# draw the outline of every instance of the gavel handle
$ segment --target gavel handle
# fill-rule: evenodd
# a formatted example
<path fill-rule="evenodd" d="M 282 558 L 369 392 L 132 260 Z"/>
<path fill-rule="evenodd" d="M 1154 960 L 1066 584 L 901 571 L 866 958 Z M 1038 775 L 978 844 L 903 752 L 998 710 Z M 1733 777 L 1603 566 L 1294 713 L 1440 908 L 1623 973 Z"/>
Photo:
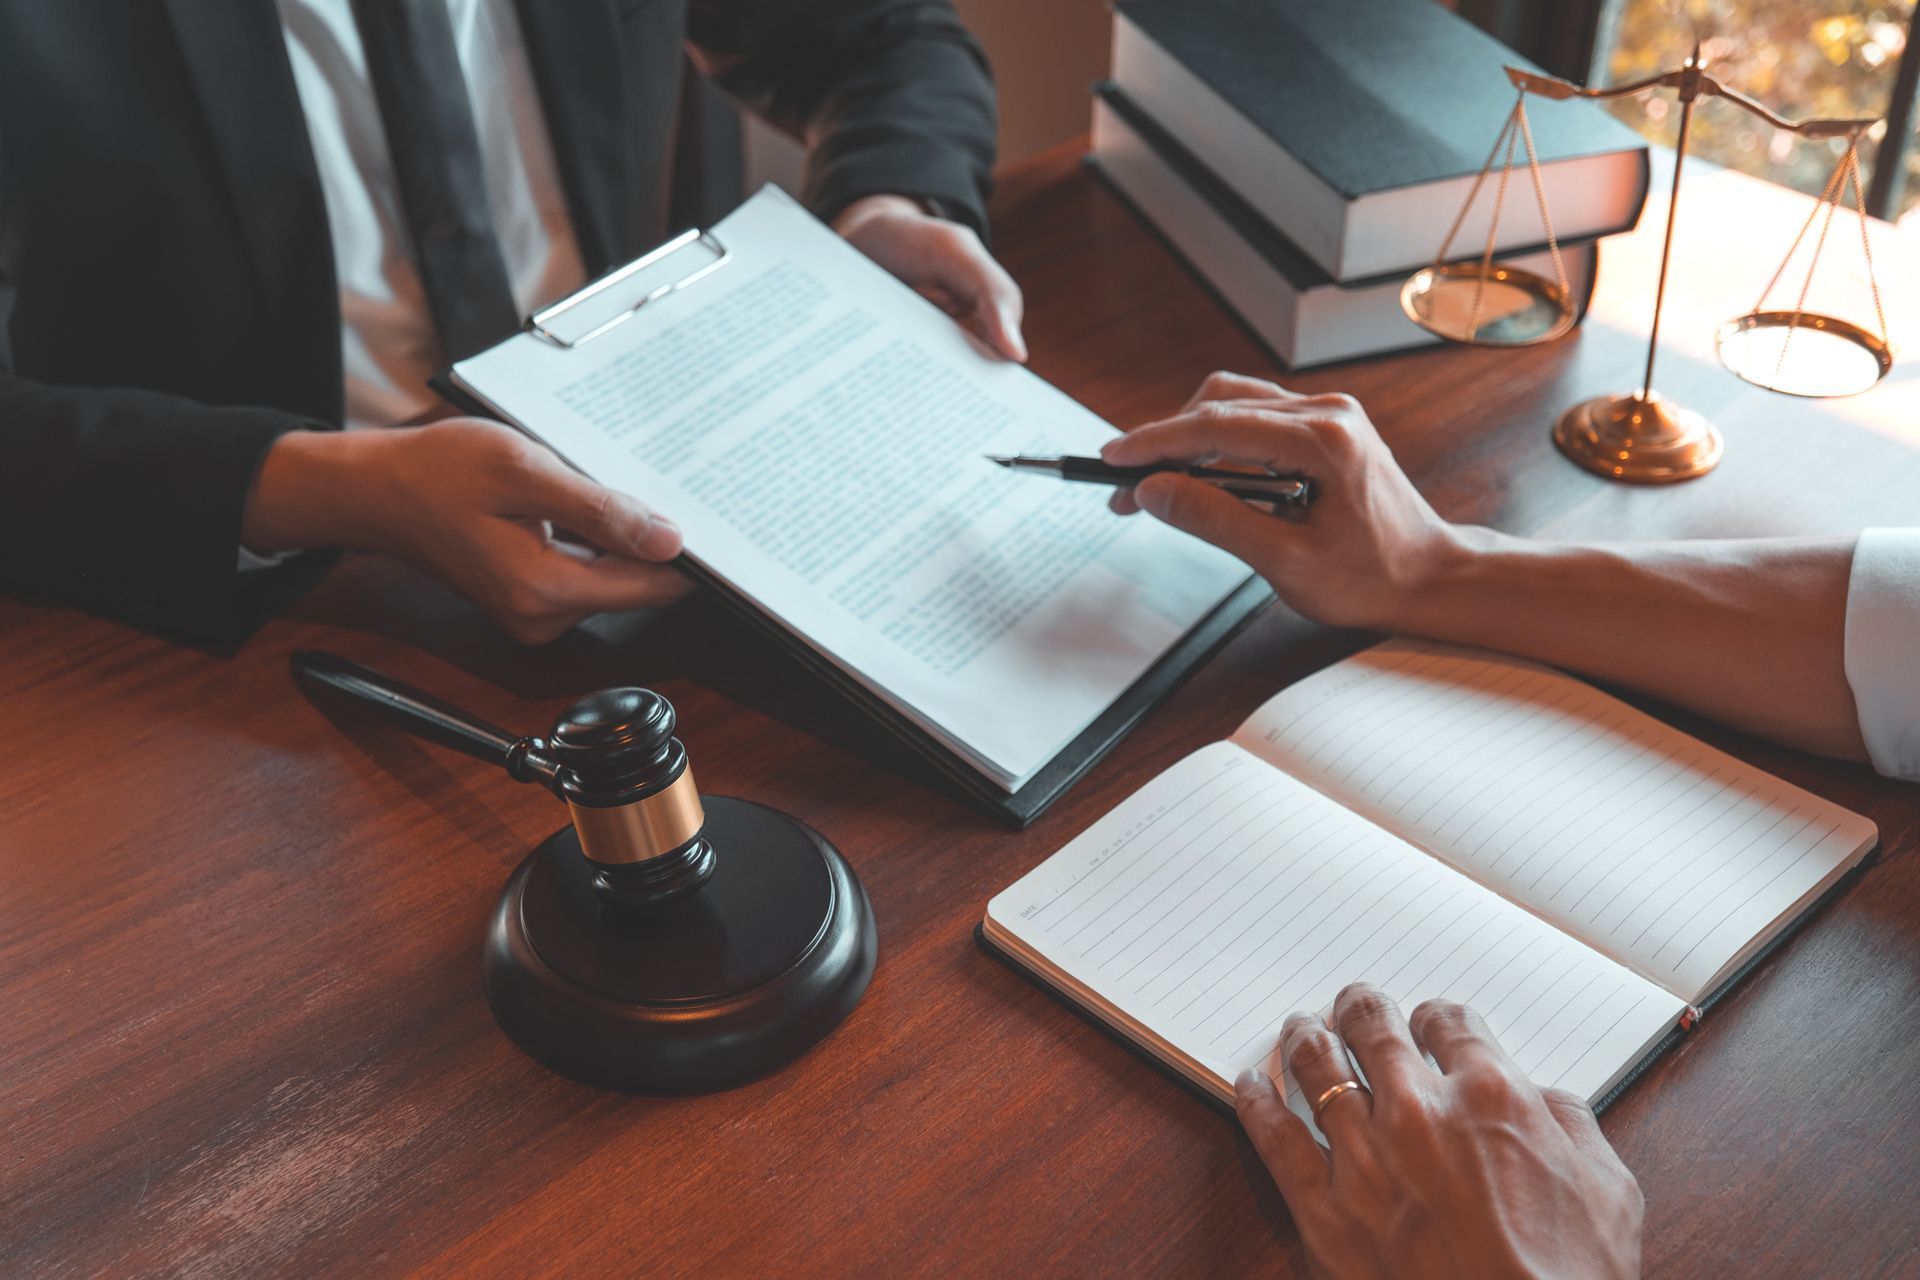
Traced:
<path fill-rule="evenodd" d="M 500 766 L 519 781 L 554 785 L 556 766 L 545 754 L 545 743 L 535 738 L 514 736 L 439 699 L 334 654 L 322 651 L 295 651 L 289 663 L 296 683 L 313 695 L 349 703 L 410 734 Z"/>

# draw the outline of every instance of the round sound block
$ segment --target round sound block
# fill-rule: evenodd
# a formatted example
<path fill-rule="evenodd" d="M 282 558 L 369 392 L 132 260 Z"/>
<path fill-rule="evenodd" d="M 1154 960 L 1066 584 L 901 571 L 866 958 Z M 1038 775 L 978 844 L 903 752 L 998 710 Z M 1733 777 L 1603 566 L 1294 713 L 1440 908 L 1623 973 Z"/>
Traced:
<path fill-rule="evenodd" d="M 544 841 L 511 876 L 491 922 L 485 948 L 485 986 L 498 1023 L 525 1052 L 556 1072 L 596 1087 L 643 1094 L 688 1094 L 724 1089 L 770 1072 L 799 1056 L 833 1029 L 864 993 L 875 965 L 877 937 L 869 901 L 852 869 L 819 833 L 779 811 L 732 797 L 705 797 L 705 836 L 717 851 L 714 873 L 700 889 L 660 905 L 636 906 L 599 891 L 571 826 Z"/>

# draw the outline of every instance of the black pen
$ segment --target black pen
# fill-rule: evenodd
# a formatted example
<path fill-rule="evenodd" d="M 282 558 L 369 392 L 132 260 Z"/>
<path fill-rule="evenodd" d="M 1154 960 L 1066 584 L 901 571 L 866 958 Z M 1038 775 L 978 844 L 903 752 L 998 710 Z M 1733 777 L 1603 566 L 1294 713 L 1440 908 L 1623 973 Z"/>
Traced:
<path fill-rule="evenodd" d="M 1065 480 L 1128 488 L 1157 473 L 1180 474 L 1209 483 L 1244 501 L 1264 503 L 1296 512 L 1304 512 L 1315 499 L 1315 486 L 1312 478 L 1300 475 L 1268 474 L 1202 466 L 1156 465 L 1129 467 L 1112 466 L 1097 458 L 1070 456 L 1055 457 L 989 456 L 990 461 L 1011 469 L 1049 474 Z"/>

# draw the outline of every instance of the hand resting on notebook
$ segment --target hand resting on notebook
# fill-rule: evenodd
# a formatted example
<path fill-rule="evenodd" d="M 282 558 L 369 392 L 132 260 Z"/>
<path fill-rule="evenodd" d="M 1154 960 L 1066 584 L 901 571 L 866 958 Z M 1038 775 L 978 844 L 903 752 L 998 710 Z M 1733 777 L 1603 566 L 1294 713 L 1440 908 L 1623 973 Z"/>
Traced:
<path fill-rule="evenodd" d="M 1283 600 L 1313 620 L 1500 650 L 1635 689 L 1771 740 L 1846 759 L 1865 760 L 1867 752 L 1845 665 L 1845 625 L 1854 536 L 1578 545 L 1531 540 L 1443 520 L 1416 490 L 1361 407 L 1347 395 L 1297 395 L 1260 379 L 1215 373 L 1180 413 L 1109 442 L 1103 456 L 1116 465 L 1144 465 L 1166 460 L 1230 459 L 1316 476 L 1320 493 L 1308 522 L 1281 521 L 1184 476 L 1158 475 L 1113 500 L 1123 514 L 1139 507 L 1234 554 L 1268 579 Z"/>
<path fill-rule="evenodd" d="M 451 418 L 431 425 L 351 432 L 292 431 L 275 442 L 257 476 L 243 513 L 242 544 L 259 553 L 331 546 L 392 554 L 450 585 L 472 600 L 522 643 L 543 643 L 594 613 L 663 605 L 686 593 L 691 583 L 666 563 L 681 551 L 677 526 L 633 498 L 596 484 L 566 466 L 552 451 L 503 425 L 472 418 Z"/>
<path fill-rule="evenodd" d="M 1350 1055 L 1368 1084 L 1334 1093 L 1318 1111 L 1332 1157 L 1328 1159 L 1266 1071 L 1248 1070 L 1237 1083 L 1237 1113 L 1288 1204 L 1315 1274 L 1325 1277 L 1637 1276 L 1644 1198 L 1579 1096 L 1530 1084 L 1471 1010 L 1432 1000 L 1414 1010 L 1410 1025 L 1395 1003 L 1373 987 L 1358 983 L 1340 992 L 1331 1029 L 1316 1015 L 1297 1014 L 1288 1020 L 1272 1070 L 1285 1063 L 1309 1099 L 1355 1078 Z"/>

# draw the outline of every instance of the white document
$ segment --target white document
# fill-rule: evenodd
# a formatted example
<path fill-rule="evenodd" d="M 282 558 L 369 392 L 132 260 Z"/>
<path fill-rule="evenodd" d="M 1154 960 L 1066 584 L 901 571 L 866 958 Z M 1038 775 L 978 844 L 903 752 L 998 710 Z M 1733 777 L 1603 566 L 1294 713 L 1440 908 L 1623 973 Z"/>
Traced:
<path fill-rule="evenodd" d="M 1113 428 L 1026 369 L 991 355 L 952 321 L 773 188 L 765 188 L 712 230 L 729 255 L 715 267 L 709 247 L 691 244 L 568 319 L 582 333 L 612 319 L 640 295 L 705 266 L 712 270 L 571 350 L 525 334 L 455 367 L 460 386 L 602 483 L 637 495 L 682 526 L 689 556 L 1011 792 L 1023 784 L 1250 575 L 1238 561 L 1148 518 L 1118 519 L 1105 510 L 1106 489 L 1013 475 L 984 460 L 987 453 L 1095 453 Z"/>

